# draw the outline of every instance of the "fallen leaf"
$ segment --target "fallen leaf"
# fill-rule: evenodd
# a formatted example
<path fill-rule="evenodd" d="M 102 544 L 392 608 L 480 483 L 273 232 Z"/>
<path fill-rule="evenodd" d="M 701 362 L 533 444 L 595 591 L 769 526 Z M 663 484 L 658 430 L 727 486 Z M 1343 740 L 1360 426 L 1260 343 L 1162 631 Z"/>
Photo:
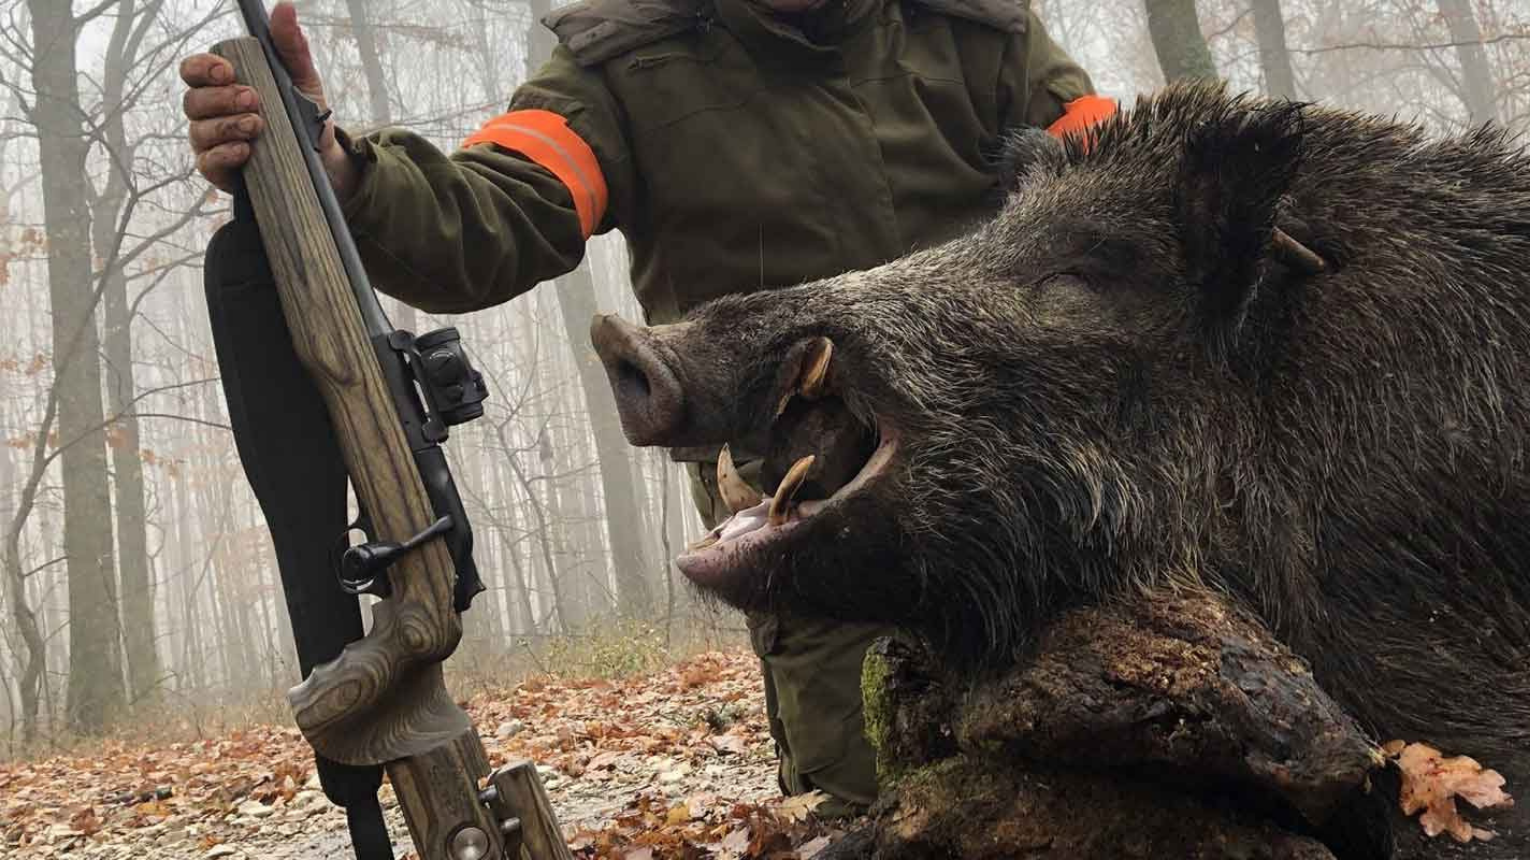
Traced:
<path fill-rule="evenodd" d="M 1384 750 L 1399 749 L 1394 758 L 1402 776 L 1399 801 L 1403 814 L 1410 816 L 1422 810 L 1419 821 L 1427 836 L 1432 838 L 1444 832 L 1459 842 L 1466 843 L 1475 839 L 1485 841 L 1495 837 L 1492 831 L 1474 827 L 1462 817 L 1454 799 L 1459 797 L 1478 809 L 1513 806 L 1513 798 L 1502 790 L 1505 780 L 1500 774 L 1465 756 L 1445 758 L 1440 751 L 1421 743 L 1407 743 L 1398 748 L 1398 741 L 1385 745 Z"/>
<path fill-rule="evenodd" d="M 750 830 L 746 828 L 739 828 L 731 832 L 721 840 L 720 847 L 729 851 L 740 853 L 748 850 L 750 845 Z"/>
<path fill-rule="evenodd" d="M 93 807 L 87 806 L 76 811 L 70 818 L 70 825 L 74 831 L 87 836 L 97 833 L 101 828 L 101 821 Z"/>
<path fill-rule="evenodd" d="M 682 802 L 670 808 L 666 817 L 666 824 L 670 826 L 675 826 L 686 823 L 692 818 L 692 813 L 688 805 Z"/>
<path fill-rule="evenodd" d="M 823 792 L 817 790 L 786 798 L 777 808 L 779 813 L 789 821 L 797 822 L 807 820 L 823 804 L 829 800 L 829 796 Z"/>
<path fill-rule="evenodd" d="M 820 836 L 803 844 L 798 850 L 800 860 L 811 860 L 831 843 L 827 836 Z"/>
<path fill-rule="evenodd" d="M 712 737 L 709 742 L 720 753 L 739 755 L 747 755 L 747 741 L 741 736 L 734 733 Z"/>

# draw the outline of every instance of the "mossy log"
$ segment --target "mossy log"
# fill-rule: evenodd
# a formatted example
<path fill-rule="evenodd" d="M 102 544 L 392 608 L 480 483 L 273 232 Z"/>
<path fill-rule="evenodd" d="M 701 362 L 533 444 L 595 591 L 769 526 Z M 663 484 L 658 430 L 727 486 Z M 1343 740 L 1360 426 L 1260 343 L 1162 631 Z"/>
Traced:
<path fill-rule="evenodd" d="M 1004 674 L 976 682 L 946 677 L 919 648 L 894 640 L 883 640 L 869 652 L 864 675 L 868 731 L 878 750 L 884 795 L 872 812 L 872 833 L 860 855 L 881 858 L 1260 858 L 1331 858 L 1379 854 L 1385 824 L 1368 777 L 1383 761 L 1370 739 L 1316 684 L 1307 665 L 1272 637 L 1258 621 L 1203 593 L 1140 595 L 1108 605 L 1066 612 L 1043 632 L 1031 657 Z"/>

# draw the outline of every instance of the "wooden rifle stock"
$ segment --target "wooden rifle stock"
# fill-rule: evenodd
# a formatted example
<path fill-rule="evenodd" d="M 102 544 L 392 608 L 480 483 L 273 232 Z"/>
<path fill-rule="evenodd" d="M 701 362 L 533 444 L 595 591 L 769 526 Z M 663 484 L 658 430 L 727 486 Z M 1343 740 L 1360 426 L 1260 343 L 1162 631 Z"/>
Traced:
<path fill-rule="evenodd" d="M 422 858 L 432 860 L 503 856 L 507 809 L 500 798 L 492 810 L 480 782 L 491 775 L 485 750 L 466 713 L 449 697 L 440 665 L 458 645 L 463 627 L 454 605 L 455 567 L 444 541 L 432 539 L 402 557 L 387 570 L 392 593 L 373 607 L 373 628 L 334 660 L 318 667 L 288 695 L 299 728 L 317 752 L 340 763 L 385 765 Z M 238 81 L 258 91 L 266 127 L 254 144 L 243 177 L 275 279 L 295 351 L 325 400 L 355 493 L 372 520 L 375 538 L 402 543 L 431 526 L 436 517 L 307 166 L 300 142 L 258 38 L 246 37 L 220 42 L 212 51 L 232 61 Z M 517 811 L 526 843 L 545 847 L 533 859 L 571 857 L 531 764 L 526 763 L 494 776 L 494 782 L 525 787 L 515 794 L 541 796 L 539 807 Z M 478 837 L 467 829 L 477 828 L 489 841 L 482 854 L 460 853 Z"/>

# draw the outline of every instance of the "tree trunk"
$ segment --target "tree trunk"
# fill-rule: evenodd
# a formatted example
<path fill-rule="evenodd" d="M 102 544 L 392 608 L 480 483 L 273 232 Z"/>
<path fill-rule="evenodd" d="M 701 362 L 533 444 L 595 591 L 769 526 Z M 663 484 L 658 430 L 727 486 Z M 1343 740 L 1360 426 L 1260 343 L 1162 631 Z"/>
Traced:
<path fill-rule="evenodd" d="M 547 513 L 537 498 L 535 488 L 521 468 L 515 456 L 511 455 L 508 460 L 531 505 L 539 538 L 547 584 L 546 594 L 550 596 L 552 605 L 551 612 L 544 611 L 544 616 L 551 615 L 556 617 L 559 629 L 566 633 L 572 629 L 569 625 L 555 555 L 553 531 L 549 526 Z M 556 503 L 556 489 L 548 482 L 543 482 L 548 484 L 548 495 L 551 502 Z M 555 523 L 557 515 L 554 510 L 553 517 Z"/>
<path fill-rule="evenodd" d="M 156 14 L 163 0 L 152 2 L 138 14 L 133 0 L 123 0 L 107 51 L 103 81 L 103 135 L 108 158 L 105 189 L 92 200 L 91 224 L 96 258 L 109 268 L 102 272 L 108 397 L 113 418 L 110 439 L 117 517 L 117 558 L 119 566 L 125 653 L 128 669 L 128 694 L 135 703 L 151 695 L 161 674 L 155 646 L 155 618 L 147 543 L 143 469 L 138 421 L 133 407 L 136 388 L 132 357 L 131 320 L 126 273 L 118 263 L 122 237 L 117 228 L 128 189 L 125 171 L 134 156 L 127 140 L 121 107 L 128 70 L 134 66 L 142 31 L 134 32 L 147 17 Z"/>
<path fill-rule="evenodd" d="M 51 0 L 27 0 L 32 19 L 33 49 L 32 83 L 37 97 L 31 114 L 39 136 L 49 263 L 48 272 L 53 324 L 55 384 L 59 389 L 58 443 L 65 448 L 61 456 L 65 506 L 64 545 L 68 561 L 70 667 L 66 711 L 70 728 L 85 733 L 98 732 L 124 703 L 113 552 L 112 515 L 107 469 L 98 338 L 95 322 L 85 161 L 87 152 L 77 85 L 76 26 L 70 4 Z"/>
<path fill-rule="evenodd" d="M 558 469 L 549 431 L 544 427 L 538 441 L 538 464 L 547 494 L 543 509 L 545 516 L 539 522 L 544 531 L 548 532 L 553 550 L 547 561 L 548 587 L 553 590 L 559 607 L 558 618 L 565 632 L 582 628 L 588 615 L 588 600 L 578 599 L 586 584 L 578 578 L 584 575 L 577 547 L 570 539 L 574 533 L 565 502 L 566 485 L 557 479 Z M 535 489 L 528 481 L 525 486 L 529 493 Z"/>
<path fill-rule="evenodd" d="M 1471 125 L 1478 126 L 1497 120 L 1496 88 L 1484 46 L 1478 22 L 1470 0 L 1439 0 L 1438 7 L 1446 22 L 1462 68 L 1461 97 L 1467 108 Z"/>
<path fill-rule="evenodd" d="M 196 545 L 192 537 L 190 489 L 186 480 L 177 480 L 171 485 L 175 514 L 176 539 L 179 550 L 179 570 L 182 629 L 180 672 L 183 682 L 177 686 L 179 690 L 191 689 L 200 691 L 205 685 L 205 666 L 201 632 L 202 614 L 199 608 L 199 595 L 203 572 L 198 558 L 193 555 L 191 548 Z"/>
<path fill-rule="evenodd" d="M 346 7 L 350 18 L 352 31 L 357 44 L 368 91 L 371 124 L 374 129 L 392 126 L 393 120 L 389 91 L 377 44 L 375 29 L 372 23 L 366 0 L 346 0 Z M 419 322 L 415 309 L 404 302 L 389 302 L 393 305 L 396 328 L 414 332 Z"/>
<path fill-rule="evenodd" d="M 662 557 L 660 569 L 663 573 L 663 579 L 666 607 L 664 622 L 665 626 L 665 648 L 672 647 L 673 633 L 677 604 L 675 585 L 670 567 L 674 549 L 671 539 L 670 500 L 671 473 L 669 469 L 663 468 L 660 475 L 661 487 L 659 511 L 660 515 L 658 533 L 660 537 Z"/>
<path fill-rule="evenodd" d="M 273 609 L 272 621 L 275 625 L 278 639 L 280 671 L 279 682 L 285 686 L 293 686 L 301 681 L 294 633 L 285 598 L 279 570 L 274 566 L 274 560 L 268 552 L 262 552 L 259 560 L 263 589 L 272 595 Z M 257 507 L 256 516 L 263 517 Z"/>
<path fill-rule="evenodd" d="M 1286 32 L 1280 0 L 1251 0 L 1251 4 L 1262 69 L 1265 77 L 1267 95 L 1276 98 L 1294 99 L 1296 95 L 1295 81 L 1286 40 Z"/>
<path fill-rule="evenodd" d="M 1194 0 L 1145 0 L 1149 32 L 1165 79 L 1170 82 L 1188 79 L 1216 79 L 1217 72 L 1199 23 Z"/>
<path fill-rule="evenodd" d="M 41 681 L 45 665 L 46 646 L 37 617 L 28 599 L 25 572 L 22 567 L 20 547 L 20 532 L 30 505 L 23 492 L 12 499 L 11 488 L 20 486 L 9 448 L 0 449 L 0 511 L 7 526 L 4 545 L 0 545 L 0 575 L 4 576 L 3 587 L 7 614 L 25 648 L 13 650 L 20 701 L 23 743 L 30 744 L 37 738 Z"/>
<path fill-rule="evenodd" d="M 213 586 L 208 595 L 216 601 L 214 617 L 218 625 L 218 643 L 225 687 L 231 691 L 238 689 L 238 682 L 258 664 L 250 631 L 248 605 L 247 560 L 240 555 L 237 536 L 239 523 L 228 481 L 215 480 L 208 484 L 208 497 L 201 506 L 203 533 L 216 535 L 211 555 L 211 577 Z M 212 420 L 220 415 L 213 386 L 203 386 L 201 415 Z M 202 474 L 217 475 L 223 472 L 223 458 L 219 453 L 209 452 L 200 457 Z"/>
<path fill-rule="evenodd" d="M 589 342 L 588 329 L 595 314 L 594 285 L 586 264 L 558 281 L 558 301 L 584 395 L 587 415 L 592 427 L 599 466 L 607 534 L 615 576 L 619 614 L 643 618 L 652 613 L 648 563 L 645 558 L 641 529 L 644 522 L 634 484 L 630 450 L 623 435 L 610 386 Z"/>
<path fill-rule="evenodd" d="M 367 81 L 372 123 L 379 127 L 392 125 L 391 107 L 383 66 L 380 59 L 373 28 L 365 0 L 346 0 L 346 5 L 351 21 L 351 27 L 358 46 L 364 74 Z"/>
<path fill-rule="evenodd" d="M 482 429 L 477 425 L 458 430 L 458 444 L 449 456 L 451 468 L 457 479 L 465 504 L 487 499 L 481 441 L 475 438 Z M 494 609 L 495 593 L 491 590 L 477 597 L 470 611 L 462 615 L 464 644 L 482 655 L 489 655 L 504 638 L 503 618 Z M 468 512 L 475 521 L 480 519 L 481 506 L 476 505 Z M 486 551 L 483 557 L 486 569 L 493 569 Z M 484 541 L 475 545 L 488 550 Z"/>
<path fill-rule="evenodd" d="M 30 555 L 23 544 L 27 527 L 46 468 L 47 449 L 43 441 L 56 419 L 57 391 L 51 390 L 46 394 L 52 401 L 45 409 L 45 417 L 37 434 L 37 443 L 33 448 L 29 475 L 17 492 L 0 549 L 0 572 L 14 588 L 7 596 L 7 612 L 22 639 L 26 654 L 16 652 L 18 689 L 22 700 L 23 740 L 36 740 L 41 723 L 41 712 L 45 707 L 51 715 L 53 707 L 48 695 L 48 637 L 43 631 L 51 630 L 47 623 L 49 590 L 33 596 L 29 578 L 21 564 Z M 23 290 L 24 318 L 37 320 L 43 313 L 35 290 Z M 39 529 L 45 546 L 56 546 L 46 507 L 38 511 Z M 41 349 L 42 339 L 32 332 L 34 352 Z M 25 212 L 29 202 L 23 194 L 22 207 Z"/>
<path fill-rule="evenodd" d="M 532 19 L 531 25 L 527 33 L 527 47 L 528 77 L 535 74 L 550 58 L 558 42 L 555 34 L 541 23 L 542 18 L 551 12 L 553 6 L 551 0 L 529 0 L 528 4 Z"/>
<path fill-rule="evenodd" d="M 511 604 L 516 609 L 514 630 L 523 635 L 536 633 L 536 617 L 531 604 L 529 581 L 513 536 L 519 529 L 518 505 L 505 477 L 506 467 L 505 460 L 512 454 L 502 453 L 494 468 L 497 495 L 506 512 L 505 522 L 497 524 L 495 529 L 504 554 L 508 559 L 512 569 L 514 593 Z"/>

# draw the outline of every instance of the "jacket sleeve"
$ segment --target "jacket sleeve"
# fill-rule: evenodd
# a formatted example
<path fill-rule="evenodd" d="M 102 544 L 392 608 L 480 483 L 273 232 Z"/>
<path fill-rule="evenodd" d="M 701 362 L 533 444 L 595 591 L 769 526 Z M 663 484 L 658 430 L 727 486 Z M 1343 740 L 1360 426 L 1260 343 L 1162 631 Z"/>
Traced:
<path fill-rule="evenodd" d="M 1095 90 L 1089 75 L 1050 36 L 1035 11 L 1028 11 L 1026 31 L 1013 37 L 1001 76 L 1001 106 L 1005 126 L 1026 125 L 1049 129 L 1068 113 L 1068 106 L 1095 95 Z"/>
<path fill-rule="evenodd" d="M 466 312 L 493 306 L 574 269 L 581 261 L 588 236 L 612 229 L 629 205 L 633 179 L 623 119 L 598 70 L 581 67 L 561 45 L 547 65 L 514 93 L 509 112 L 491 121 L 450 156 L 409 130 L 388 129 L 348 143 L 363 169 L 361 184 L 343 208 L 370 276 L 379 290 L 432 313 Z"/>

